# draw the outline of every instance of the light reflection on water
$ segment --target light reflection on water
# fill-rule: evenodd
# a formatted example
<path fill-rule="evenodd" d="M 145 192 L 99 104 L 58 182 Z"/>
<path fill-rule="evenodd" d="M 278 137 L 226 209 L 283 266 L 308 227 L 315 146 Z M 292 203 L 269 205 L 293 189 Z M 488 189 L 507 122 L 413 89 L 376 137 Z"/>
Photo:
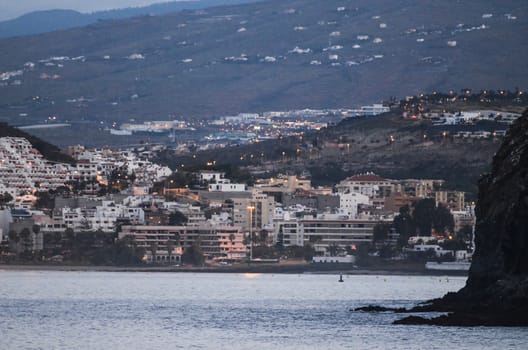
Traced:
<path fill-rule="evenodd" d="M 373 313 L 351 312 L 352 308 L 372 304 L 399 307 L 412 306 L 417 302 L 442 296 L 445 292 L 458 290 L 465 284 L 465 278 L 457 277 L 401 276 L 344 276 L 345 283 L 337 283 L 339 276 L 333 275 L 230 274 L 70 272 L 41 272 L 0 271 L 0 349 L 193 349 L 276 349 L 424 349 L 482 349 L 523 349 L 528 330 L 520 328 L 446 328 L 423 326 L 395 326 L 390 323 L 399 316 L 391 313 Z"/>

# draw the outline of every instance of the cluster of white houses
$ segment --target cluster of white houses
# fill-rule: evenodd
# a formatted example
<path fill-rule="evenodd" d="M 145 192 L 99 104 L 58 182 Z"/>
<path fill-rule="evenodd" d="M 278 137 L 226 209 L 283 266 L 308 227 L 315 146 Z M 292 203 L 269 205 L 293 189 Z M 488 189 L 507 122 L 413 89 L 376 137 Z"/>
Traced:
<path fill-rule="evenodd" d="M 42 188 L 46 190 L 51 189 L 55 189 L 63 185 L 71 179 L 72 174 L 71 169 L 68 165 L 62 164 L 52 164 L 46 161 L 38 151 L 32 148 L 31 144 L 24 138 L 4 137 L 0 139 L 0 192 L 3 193 L 7 192 L 14 198 L 22 194 L 32 193 L 38 189 Z"/>
<path fill-rule="evenodd" d="M 400 207 L 421 198 L 432 198 L 450 208 L 455 218 L 456 230 L 467 224 L 473 225 L 473 212 L 466 207 L 463 192 L 445 191 L 441 180 L 391 180 L 369 173 L 349 177 L 332 188 L 313 188 L 308 177 L 284 176 L 259 180 L 252 188 L 240 183 L 233 183 L 219 171 L 202 171 L 194 175 L 200 183 L 199 189 L 176 188 L 169 179 L 170 169 L 154 164 L 132 152 L 120 152 L 108 150 L 87 150 L 79 146 L 70 149 L 70 153 L 77 161 L 76 165 L 50 164 L 23 139 L 1 138 L 0 143 L 0 191 L 11 193 L 18 216 L 0 215 L 0 234 L 9 230 L 9 222 L 20 218 L 40 226 L 41 233 L 64 232 L 67 228 L 77 231 L 118 232 L 118 238 L 132 238 L 139 247 L 146 248 L 146 261 L 171 262 L 178 261 L 184 249 L 194 244 L 199 244 L 206 257 L 214 259 L 242 260 L 247 254 L 247 238 L 250 233 L 260 236 L 261 242 L 286 246 L 312 244 L 318 253 L 324 255 L 332 245 L 342 249 L 373 240 L 373 227 L 379 223 L 391 223 Z M 70 197 L 56 197 L 53 211 L 46 213 L 34 210 L 33 201 L 20 201 L 38 190 L 56 189 L 72 180 L 96 180 L 97 184 L 108 181 L 109 172 L 120 169 L 134 175 L 134 183 L 120 193 L 100 197 L 92 193 Z M 163 193 L 153 192 L 154 182 L 164 182 Z M 172 220 L 176 214 L 184 215 L 186 222 Z M 53 175 L 49 182 L 41 181 L 47 172 Z M 28 215 L 22 215 L 20 209 L 25 209 Z M 42 245 L 36 241 L 34 246 Z"/>
<path fill-rule="evenodd" d="M 35 192 L 53 190 L 66 185 L 72 181 L 78 181 L 97 184 L 107 184 L 111 172 L 117 169 L 124 169 L 130 174 L 134 174 L 137 185 L 136 190 L 141 192 L 145 186 L 150 188 L 154 182 L 159 181 L 171 175 L 172 171 L 168 168 L 154 164 L 147 159 L 148 153 L 140 157 L 131 151 L 117 151 L 109 149 L 93 150 L 87 150 L 82 146 L 69 147 L 68 151 L 75 160 L 75 165 L 47 161 L 25 138 L 13 137 L 1 137 L 0 142 L 0 193 L 6 192 L 19 201 L 25 200 Z"/>

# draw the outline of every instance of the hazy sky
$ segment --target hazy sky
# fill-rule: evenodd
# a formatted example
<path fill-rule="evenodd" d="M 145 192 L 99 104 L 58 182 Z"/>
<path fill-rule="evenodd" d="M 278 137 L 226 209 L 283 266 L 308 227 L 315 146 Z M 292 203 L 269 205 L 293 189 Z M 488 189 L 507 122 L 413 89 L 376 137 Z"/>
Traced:
<path fill-rule="evenodd" d="M 40 10 L 57 9 L 70 9 L 82 12 L 90 12 L 109 9 L 148 5 L 153 3 L 168 2 L 168 0 L 0 0 L 0 20 L 4 20 L 14 18 L 29 12 Z M 171 0 L 175 2 L 179 0 Z"/>

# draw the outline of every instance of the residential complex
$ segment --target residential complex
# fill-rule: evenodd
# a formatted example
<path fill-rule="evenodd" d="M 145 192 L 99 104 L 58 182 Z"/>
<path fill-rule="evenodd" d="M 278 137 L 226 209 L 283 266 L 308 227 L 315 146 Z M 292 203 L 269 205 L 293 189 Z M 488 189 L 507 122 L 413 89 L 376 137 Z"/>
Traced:
<path fill-rule="evenodd" d="M 149 160 L 153 152 L 145 148 L 133 150 L 87 149 L 81 146 L 69 147 L 69 153 L 77 162 L 73 165 L 47 162 L 24 138 L 0 138 L 0 190 L 11 197 L 9 205 L 13 210 L 2 213 L 2 228 L 4 240 L 17 223 L 25 222 L 32 227 L 37 226 L 42 235 L 34 234 L 34 247 L 42 246 L 42 236 L 75 232 L 98 232 L 102 235 L 114 235 L 114 239 L 124 240 L 145 251 L 144 261 L 148 263 L 179 263 L 182 255 L 189 247 L 198 246 L 206 258 L 216 261 L 243 261 L 254 242 L 262 245 L 287 247 L 311 245 L 317 255 L 340 254 L 354 250 L 358 245 L 373 242 L 375 227 L 382 225 L 390 226 L 402 206 L 411 205 L 418 200 L 428 198 L 452 211 L 455 221 L 455 231 L 474 224 L 474 215 L 462 192 L 444 190 L 442 180 L 424 179 L 391 180 L 372 173 L 359 174 L 346 178 L 333 186 L 313 188 L 309 176 L 279 175 L 272 178 L 260 178 L 252 186 L 231 181 L 222 171 L 204 170 L 187 175 L 194 179 L 196 186 L 183 186 L 174 181 L 176 173 Z M 53 203 L 37 211 L 37 200 L 42 201 L 42 193 L 54 191 Z M 396 242 L 397 233 L 392 228 L 388 233 L 390 242 Z"/>

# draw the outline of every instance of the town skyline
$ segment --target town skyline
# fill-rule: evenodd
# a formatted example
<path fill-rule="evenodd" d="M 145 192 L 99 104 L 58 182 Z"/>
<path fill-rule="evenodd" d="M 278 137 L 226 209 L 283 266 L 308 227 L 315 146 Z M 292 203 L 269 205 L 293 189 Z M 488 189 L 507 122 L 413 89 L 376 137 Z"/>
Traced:
<path fill-rule="evenodd" d="M 405 128 L 417 122 L 431 124 L 432 131 L 425 134 L 418 132 L 416 145 L 409 146 L 402 133 L 392 133 L 384 142 L 392 153 L 396 146 L 423 148 L 435 143 L 443 147 L 451 143 L 460 146 L 494 145 L 506 135 L 501 131 L 519 118 L 521 114 L 487 110 L 469 110 L 452 114 L 433 112 L 430 107 L 452 96 L 411 96 L 398 104 L 366 106 L 356 110 L 308 110 L 259 114 L 252 113 L 223 117 L 212 121 L 224 135 L 228 128 L 235 138 L 227 143 L 225 137 L 194 138 L 188 143 L 173 136 L 173 143 L 115 147 L 89 148 L 79 144 L 65 147 L 71 163 L 49 162 L 22 137 L 0 137 L 0 189 L 4 205 L 13 209 L 13 229 L 4 225 L 4 247 L 8 260 L 41 254 L 40 262 L 85 259 L 96 264 L 100 261 L 93 244 L 125 244 L 135 252 L 131 256 L 145 264 L 176 265 L 183 264 L 217 266 L 221 263 L 238 265 L 254 258 L 278 262 L 283 258 L 322 262 L 333 261 L 362 264 L 367 252 L 379 254 L 384 259 L 395 256 L 407 259 L 434 251 L 437 259 L 468 261 L 472 253 L 472 235 L 475 217 L 473 195 L 457 188 L 438 177 L 386 178 L 367 170 L 315 185 L 321 178 L 312 175 L 302 159 L 330 159 L 328 149 L 337 148 L 338 159 L 344 159 L 376 141 L 328 138 L 324 141 L 319 135 L 340 126 L 321 125 L 317 118 L 342 114 L 346 117 L 339 123 L 362 122 L 378 124 L 378 120 L 399 119 Z M 222 158 L 210 159 L 206 154 L 211 148 L 230 153 L 244 145 L 249 147 L 274 140 L 287 144 L 292 140 L 307 142 L 276 156 L 262 154 L 242 156 L 238 165 Z M 125 132 L 132 138 L 147 134 L 169 133 L 187 127 L 183 121 L 159 121 L 150 123 L 114 125 L 116 137 Z M 68 252 L 75 236 L 91 243 L 71 257 Z M 513 103 L 522 95 L 498 91 L 495 103 Z M 423 210 L 434 212 L 439 221 L 428 221 L 418 217 Z M 21 240 L 23 228 L 40 227 L 36 233 Z M 455 96 L 463 105 L 473 95 L 463 92 Z M 296 124 L 304 127 L 314 122 L 321 128 L 291 129 Z M 165 157 L 172 152 L 182 158 L 175 163 Z M 413 222 L 413 228 L 401 226 L 402 217 Z M 298 162 L 297 171 L 287 167 Z M 433 105 L 425 109 L 424 100 Z M 263 136 L 273 138 L 268 141 L 262 140 Z"/>

